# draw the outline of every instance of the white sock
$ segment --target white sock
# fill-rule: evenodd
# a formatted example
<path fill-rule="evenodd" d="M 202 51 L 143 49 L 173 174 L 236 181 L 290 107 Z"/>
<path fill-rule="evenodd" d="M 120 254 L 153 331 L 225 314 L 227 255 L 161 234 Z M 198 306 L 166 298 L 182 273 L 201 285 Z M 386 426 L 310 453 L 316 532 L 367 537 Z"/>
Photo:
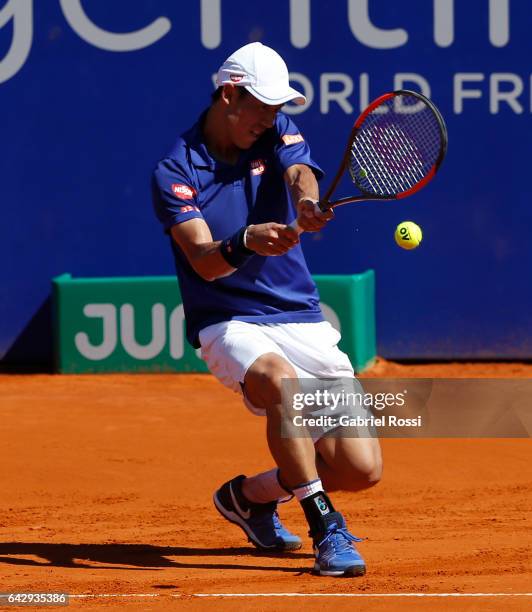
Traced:
<path fill-rule="evenodd" d="M 278 500 L 283 500 L 292 496 L 287 490 L 283 488 L 279 481 L 278 474 L 278 468 L 274 468 L 270 470 L 245 479 L 241 486 L 244 497 L 249 501 L 253 503 L 267 503 Z"/>
<path fill-rule="evenodd" d="M 302 484 L 293 489 L 293 493 L 299 501 L 317 493 L 324 491 L 321 479 L 317 478 L 317 479 Z"/>

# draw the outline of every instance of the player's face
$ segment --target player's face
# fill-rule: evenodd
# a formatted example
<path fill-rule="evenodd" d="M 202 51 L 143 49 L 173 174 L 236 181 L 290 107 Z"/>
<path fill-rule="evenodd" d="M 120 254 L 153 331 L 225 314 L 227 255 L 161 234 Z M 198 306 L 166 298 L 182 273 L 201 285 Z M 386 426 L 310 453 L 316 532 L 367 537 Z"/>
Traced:
<path fill-rule="evenodd" d="M 240 149 L 249 149 L 267 129 L 271 128 L 274 124 L 276 115 L 283 105 L 272 106 L 263 103 L 242 88 L 234 86 L 227 110 L 228 127 L 230 137 L 234 145 Z"/>

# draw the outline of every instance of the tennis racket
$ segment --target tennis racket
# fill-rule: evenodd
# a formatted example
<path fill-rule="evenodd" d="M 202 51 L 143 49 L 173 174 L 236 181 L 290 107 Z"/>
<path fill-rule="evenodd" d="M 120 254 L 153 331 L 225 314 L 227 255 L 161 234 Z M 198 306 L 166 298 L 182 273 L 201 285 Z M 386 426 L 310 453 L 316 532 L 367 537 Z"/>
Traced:
<path fill-rule="evenodd" d="M 442 116 L 434 104 L 422 94 L 406 90 L 399 90 L 382 95 L 371 103 L 360 115 L 352 128 L 340 167 L 332 183 L 322 199 L 316 205 L 316 209 L 324 212 L 332 208 L 349 203 L 376 200 L 395 200 L 411 196 L 428 184 L 441 166 L 447 150 L 447 130 Z M 331 199 L 346 169 L 361 194 L 333 200 Z M 295 221 L 290 224 L 299 234 L 303 231 Z"/>

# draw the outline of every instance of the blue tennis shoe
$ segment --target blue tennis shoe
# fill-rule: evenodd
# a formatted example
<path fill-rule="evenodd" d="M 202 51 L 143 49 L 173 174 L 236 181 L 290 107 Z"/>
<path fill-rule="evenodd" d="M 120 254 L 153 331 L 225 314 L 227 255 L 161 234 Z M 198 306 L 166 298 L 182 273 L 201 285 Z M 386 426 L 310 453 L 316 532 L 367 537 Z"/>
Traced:
<path fill-rule="evenodd" d="M 245 532 L 250 542 L 259 549 L 270 551 L 288 551 L 300 549 L 302 545 L 301 539 L 284 528 L 277 512 L 277 501 L 264 504 L 250 503 L 244 496 L 241 489 L 242 481 L 247 477 L 240 475 L 222 485 L 214 494 L 213 501 L 216 508 L 224 518 L 238 526 Z"/>
<path fill-rule="evenodd" d="M 363 576 L 366 571 L 365 563 L 353 543 L 363 541 L 348 532 L 343 516 L 337 512 L 332 512 L 322 517 L 323 529 L 319 534 L 314 537 L 314 548 L 316 559 L 313 571 L 323 576 Z"/>

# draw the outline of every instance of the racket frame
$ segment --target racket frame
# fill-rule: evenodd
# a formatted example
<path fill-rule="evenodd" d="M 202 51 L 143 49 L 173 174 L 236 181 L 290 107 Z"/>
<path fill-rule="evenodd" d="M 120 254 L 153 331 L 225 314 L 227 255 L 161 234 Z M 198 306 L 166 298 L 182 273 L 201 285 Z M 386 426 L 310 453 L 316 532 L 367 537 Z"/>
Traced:
<path fill-rule="evenodd" d="M 422 94 L 409 90 L 396 90 L 382 95 L 374 100 L 358 117 L 350 133 L 341 164 L 328 190 L 318 204 L 319 209 L 324 212 L 330 209 L 347 203 L 376 200 L 392 200 L 405 198 L 417 192 L 427 185 L 437 172 L 446 154 L 448 141 L 446 125 L 441 114 L 432 101 Z M 348 165 L 353 143 L 362 125 L 369 114 L 386 101 L 399 95 L 408 95 L 413 96 L 424 102 L 432 111 L 439 125 L 442 144 L 438 157 L 428 174 L 410 189 L 401 193 L 393 195 L 378 195 L 364 190 L 354 179 L 353 182 L 363 195 L 351 196 L 331 201 L 331 198 L 339 183 Z"/>

